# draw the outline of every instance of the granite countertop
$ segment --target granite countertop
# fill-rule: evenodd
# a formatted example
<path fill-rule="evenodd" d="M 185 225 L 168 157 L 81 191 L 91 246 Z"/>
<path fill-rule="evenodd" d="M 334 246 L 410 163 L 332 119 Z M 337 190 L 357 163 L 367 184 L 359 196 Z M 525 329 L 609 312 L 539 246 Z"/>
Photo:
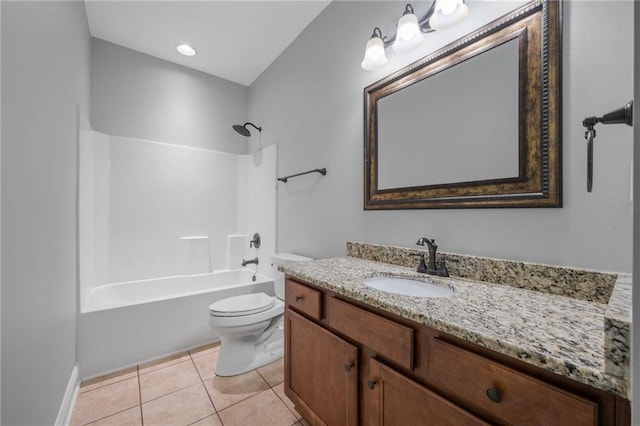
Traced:
<path fill-rule="evenodd" d="M 606 342 L 612 337 L 605 338 L 605 328 L 616 333 L 617 328 L 604 323 L 609 305 L 498 284 L 454 277 L 444 278 L 420 274 L 410 268 L 348 256 L 297 263 L 279 267 L 290 278 L 298 279 L 416 322 L 586 384 L 628 398 L 629 384 L 627 379 L 612 374 L 607 353 L 611 350 Z M 417 279 L 452 288 L 455 294 L 449 298 L 420 298 L 388 293 L 363 285 L 363 278 L 381 275 Z M 630 276 L 619 274 L 622 288 L 627 280 L 630 288 Z"/>

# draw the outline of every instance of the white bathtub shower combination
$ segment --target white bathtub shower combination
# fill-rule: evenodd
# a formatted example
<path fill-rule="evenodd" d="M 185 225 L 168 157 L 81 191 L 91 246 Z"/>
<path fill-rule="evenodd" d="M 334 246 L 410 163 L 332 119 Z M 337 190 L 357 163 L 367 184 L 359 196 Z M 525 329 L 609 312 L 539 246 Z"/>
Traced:
<path fill-rule="evenodd" d="M 84 132 L 80 145 L 80 309 L 78 325 L 78 347 L 81 378 L 85 379 L 217 340 L 208 323 L 208 305 L 227 297 L 258 292 L 274 295 L 270 259 L 275 249 L 276 158 L 277 148 L 272 146 L 255 155 L 238 155 L 110 136 L 92 132 Z M 248 236 L 259 231 L 263 239 L 260 249 L 250 248 Z M 241 268 L 242 259 L 258 257 L 261 264 Z"/>

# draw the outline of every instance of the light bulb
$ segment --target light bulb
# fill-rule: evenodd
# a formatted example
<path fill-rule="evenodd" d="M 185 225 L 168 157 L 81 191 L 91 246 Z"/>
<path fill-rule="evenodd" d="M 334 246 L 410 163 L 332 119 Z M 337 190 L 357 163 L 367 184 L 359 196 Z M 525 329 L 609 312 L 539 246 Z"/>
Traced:
<path fill-rule="evenodd" d="M 381 38 L 377 37 L 372 37 L 367 43 L 365 52 L 365 56 L 361 64 L 361 67 L 366 70 L 373 70 L 378 69 L 382 67 L 388 63 L 384 50 L 384 44 Z"/>
<path fill-rule="evenodd" d="M 454 12 L 459 3 L 462 3 L 457 0 L 442 0 L 440 3 L 440 9 L 443 14 L 448 15 L 449 15 Z"/>
<path fill-rule="evenodd" d="M 405 13 L 398 22 L 396 38 L 392 46 L 394 52 L 400 53 L 408 51 L 418 46 L 423 42 L 424 38 L 419 27 L 417 17 L 412 13 Z"/>
<path fill-rule="evenodd" d="M 434 13 L 429 20 L 429 26 L 434 29 L 437 30 L 448 28 L 453 26 L 465 19 L 468 14 L 468 7 L 463 0 L 437 0 Z"/>

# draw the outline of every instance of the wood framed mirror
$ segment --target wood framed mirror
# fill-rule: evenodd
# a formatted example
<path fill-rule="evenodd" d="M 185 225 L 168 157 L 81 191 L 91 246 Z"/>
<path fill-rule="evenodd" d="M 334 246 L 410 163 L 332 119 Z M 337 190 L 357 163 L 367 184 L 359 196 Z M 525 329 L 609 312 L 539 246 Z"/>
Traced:
<path fill-rule="evenodd" d="M 393 209 L 520 207 L 562 207 L 561 138 L 561 2 L 540 0 L 531 2 L 364 89 L 365 134 L 364 153 L 364 210 Z"/>

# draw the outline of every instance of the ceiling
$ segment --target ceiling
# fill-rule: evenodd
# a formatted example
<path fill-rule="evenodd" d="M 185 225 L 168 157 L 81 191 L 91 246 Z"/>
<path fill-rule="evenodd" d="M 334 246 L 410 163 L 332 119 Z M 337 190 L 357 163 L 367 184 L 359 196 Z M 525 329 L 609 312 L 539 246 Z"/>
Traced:
<path fill-rule="evenodd" d="M 91 36 L 159 58 L 182 65 L 247 86 L 251 84 L 324 9 L 332 0 L 314 1 L 291 0 L 287 1 L 219 1 L 215 0 L 203 1 L 114 1 L 102 1 L 86 0 L 85 4 Z M 176 46 L 183 43 L 189 43 L 199 53 L 192 57 L 184 57 L 176 51 Z"/>

